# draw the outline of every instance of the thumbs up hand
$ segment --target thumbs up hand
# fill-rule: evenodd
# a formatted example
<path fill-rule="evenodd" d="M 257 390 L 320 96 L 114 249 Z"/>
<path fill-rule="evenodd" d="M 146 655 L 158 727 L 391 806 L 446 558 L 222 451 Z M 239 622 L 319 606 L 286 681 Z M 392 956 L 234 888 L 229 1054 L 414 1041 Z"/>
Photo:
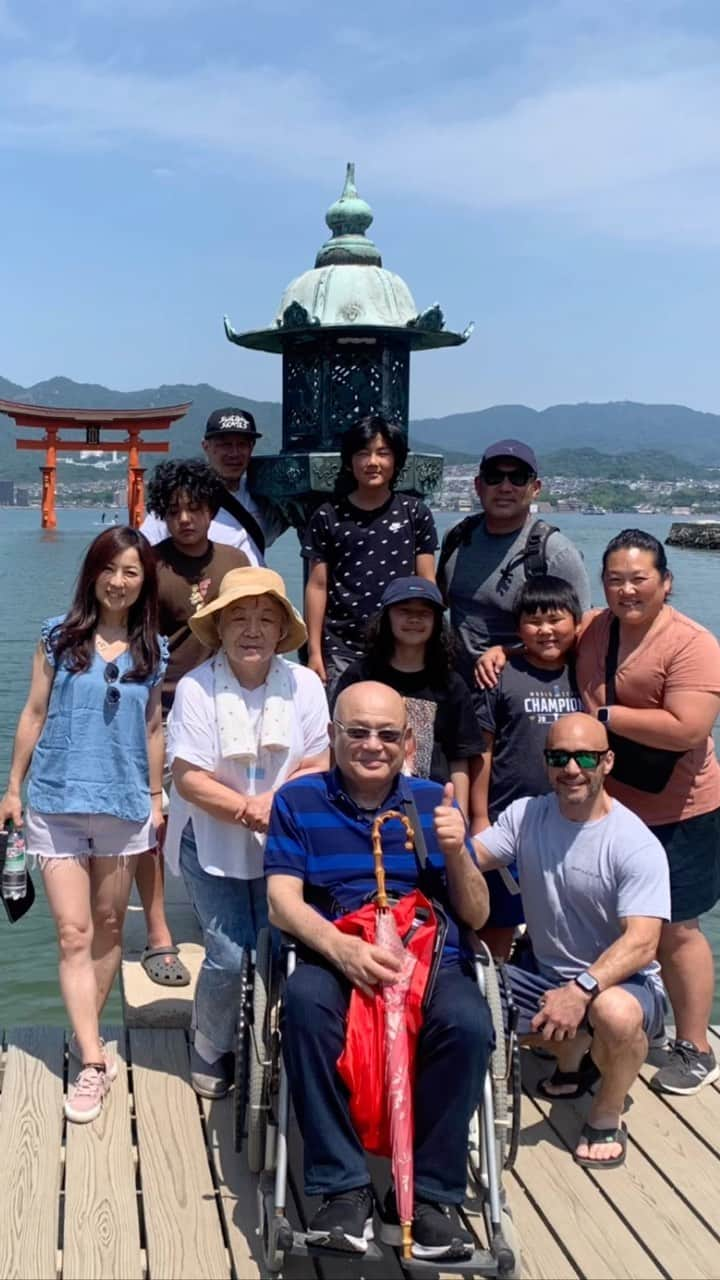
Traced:
<path fill-rule="evenodd" d="M 457 856 L 464 847 L 466 831 L 465 821 L 461 811 L 454 803 L 454 785 L 449 782 L 444 785 L 442 800 L 434 809 L 434 828 L 439 847 L 446 858 Z"/>

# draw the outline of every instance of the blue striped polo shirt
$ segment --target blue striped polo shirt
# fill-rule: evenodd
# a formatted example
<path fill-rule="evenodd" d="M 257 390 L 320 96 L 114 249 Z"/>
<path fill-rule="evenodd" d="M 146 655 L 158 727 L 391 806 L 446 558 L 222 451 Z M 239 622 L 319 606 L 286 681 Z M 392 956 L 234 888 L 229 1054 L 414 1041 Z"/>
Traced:
<path fill-rule="evenodd" d="M 433 813 L 442 798 L 443 786 L 428 780 L 398 776 L 388 796 L 377 813 L 369 814 L 359 808 L 345 791 L 341 774 L 337 770 L 304 776 L 280 787 L 275 795 L 265 853 L 265 875 L 292 875 L 304 881 L 304 898 L 330 920 L 358 909 L 376 890 L 370 827 L 378 813 L 397 808 L 413 820 L 405 805 L 412 794 L 427 845 L 428 865 L 423 892 L 441 905 L 449 918 L 442 963 L 456 961 L 462 946 L 458 924 L 449 906 L 444 857 L 434 836 Z M 415 851 L 405 849 L 405 828 L 399 821 L 389 821 L 382 827 L 383 857 L 388 891 L 402 895 L 417 887 L 421 872 Z M 474 861 L 473 849 L 468 839 L 467 848 Z"/>

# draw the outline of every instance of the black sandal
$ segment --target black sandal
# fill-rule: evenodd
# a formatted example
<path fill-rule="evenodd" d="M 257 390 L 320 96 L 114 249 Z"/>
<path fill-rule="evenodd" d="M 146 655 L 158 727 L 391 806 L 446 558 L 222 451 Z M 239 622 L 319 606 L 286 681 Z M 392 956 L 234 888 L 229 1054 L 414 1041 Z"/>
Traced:
<path fill-rule="evenodd" d="M 620 1166 L 625 1162 L 627 1150 L 627 1127 L 623 1124 L 616 1128 L 601 1129 L 585 1124 L 581 1132 L 580 1141 L 584 1141 L 588 1145 L 618 1143 L 621 1147 L 620 1154 L 607 1160 L 592 1159 L 588 1157 L 580 1157 L 574 1153 L 575 1163 L 585 1168 L 593 1169 L 612 1168 Z"/>
<path fill-rule="evenodd" d="M 549 1101 L 573 1100 L 581 1097 L 586 1093 L 590 1091 L 601 1075 L 588 1050 L 583 1057 L 576 1071 L 566 1072 L 557 1067 L 551 1076 L 538 1082 L 536 1091 L 540 1096 Z M 559 1093 L 548 1092 L 547 1086 L 575 1086 L 571 1092 Z"/>

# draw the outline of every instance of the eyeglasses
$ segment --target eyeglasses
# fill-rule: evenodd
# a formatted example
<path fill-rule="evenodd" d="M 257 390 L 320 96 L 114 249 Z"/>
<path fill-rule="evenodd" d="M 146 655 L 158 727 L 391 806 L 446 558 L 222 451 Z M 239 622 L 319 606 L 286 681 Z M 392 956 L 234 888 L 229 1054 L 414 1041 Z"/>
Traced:
<path fill-rule="evenodd" d="M 351 741 L 360 742 L 369 740 L 376 736 L 380 742 L 387 745 L 397 745 L 406 734 L 406 729 L 386 728 L 375 729 L 356 725 L 347 726 L 335 719 L 333 723 L 346 734 Z"/>
<path fill-rule="evenodd" d="M 498 486 L 507 478 L 514 487 L 525 487 L 534 477 L 534 473 L 525 467 L 517 467 L 507 470 L 501 470 L 495 467 L 489 466 L 480 468 L 480 477 L 487 484 L 493 487 Z"/>
<path fill-rule="evenodd" d="M 105 664 L 104 675 L 104 679 L 108 687 L 106 691 L 106 699 L 109 704 L 116 705 L 120 700 L 121 694 L 116 682 L 119 680 L 120 671 L 118 665 L 112 661 Z"/>
<path fill-rule="evenodd" d="M 571 759 L 575 761 L 580 769 L 589 770 L 597 768 L 601 760 L 608 752 L 609 748 L 602 750 L 582 750 L 571 751 L 559 749 L 544 749 L 544 757 L 547 765 L 552 768 L 565 768 Z"/>

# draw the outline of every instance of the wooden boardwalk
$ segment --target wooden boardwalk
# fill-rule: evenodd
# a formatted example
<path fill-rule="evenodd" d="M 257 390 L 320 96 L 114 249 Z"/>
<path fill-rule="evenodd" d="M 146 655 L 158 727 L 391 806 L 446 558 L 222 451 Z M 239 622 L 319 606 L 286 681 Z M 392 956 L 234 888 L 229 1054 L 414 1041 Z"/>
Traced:
<path fill-rule="evenodd" d="M 3 1040 L 0 1110 L 0 1280 L 250 1280 L 263 1274 L 256 1225 L 255 1181 L 232 1148 L 232 1102 L 201 1103 L 190 1088 L 186 1032 L 180 1029 L 133 1029 L 117 1033 L 120 1071 L 100 1121 L 86 1127 L 63 1124 L 62 1099 L 67 1066 L 63 1031 L 56 1029 L 8 1030 Z M 633 1091 L 626 1117 L 630 1138 L 626 1167 L 593 1174 L 576 1167 L 569 1154 L 588 1102 L 548 1103 L 532 1095 L 534 1080 L 547 1073 L 547 1064 L 525 1053 L 522 1139 L 516 1170 L 504 1182 L 522 1244 L 524 1274 L 529 1280 L 577 1278 L 719 1277 L 720 1273 L 720 1089 L 714 1085 L 695 1097 L 675 1100 L 654 1094 L 647 1085 L 648 1069 Z M 293 1280 L 400 1276 L 396 1258 L 388 1253 L 383 1266 L 333 1260 L 290 1259 L 285 1274 Z M 298 1225 L 306 1220 L 296 1139 L 292 1165 L 293 1212 Z M 469 1222 L 479 1222 L 469 1201 Z"/>

